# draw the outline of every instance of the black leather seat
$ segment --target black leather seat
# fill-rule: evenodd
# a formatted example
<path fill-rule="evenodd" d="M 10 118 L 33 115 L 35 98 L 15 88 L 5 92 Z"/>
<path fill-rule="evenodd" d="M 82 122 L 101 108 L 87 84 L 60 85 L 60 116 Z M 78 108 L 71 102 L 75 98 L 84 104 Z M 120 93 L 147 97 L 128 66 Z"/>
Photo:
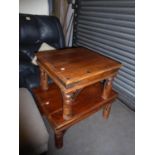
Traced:
<path fill-rule="evenodd" d="M 31 88 L 35 87 L 39 85 L 39 70 L 38 66 L 33 65 L 31 62 L 35 55 L 35 54 L 40 47 L 43 42 L 45 42 L 50 45 L 58 49 L 60 48 L 64 48 L 65 46 L 64 36 L 63 33 L 62 28 L 59 21 L 57 17 L 51 16 L 36 15 L 24 14 L 19 14 L 19 42 L 19 87 L 25 87 L 31 90 Z"/>

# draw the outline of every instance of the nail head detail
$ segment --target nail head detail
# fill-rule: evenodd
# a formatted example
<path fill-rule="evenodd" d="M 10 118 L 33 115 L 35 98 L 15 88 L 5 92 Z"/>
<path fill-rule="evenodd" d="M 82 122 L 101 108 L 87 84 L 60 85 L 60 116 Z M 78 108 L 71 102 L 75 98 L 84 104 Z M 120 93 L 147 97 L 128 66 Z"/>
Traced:
<path fill-rule="evenodd" d="M 87 70 L 86 73 L 91 73 L 91 71 Z"/>
<path fill-rule="evenodd" d="M 44 104 L 49 105 L 49 101 L 48 101 Z"/>
<path fill-rule="evenodd" d="M 63 67 L 59 69 L 62 71 L 64 71 L 66 69 Z"/>

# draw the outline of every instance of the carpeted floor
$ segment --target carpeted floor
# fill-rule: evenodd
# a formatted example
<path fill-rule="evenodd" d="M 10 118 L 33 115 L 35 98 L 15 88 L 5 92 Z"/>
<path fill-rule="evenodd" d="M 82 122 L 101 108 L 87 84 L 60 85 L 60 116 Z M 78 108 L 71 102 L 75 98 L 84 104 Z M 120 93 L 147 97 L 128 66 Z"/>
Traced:
<path fill-rule="evenodd" d="M 118 100 L 112 106 L 111 114 L 108 120 L 104 120 L 102 116 L 102 110 L 96 113 L 84 120 L 77 124 L 73 126 L 65 133 L 64 140 L 64 147 L 61 149 L 56 149 L 54 145 L 54 141 L 53 132 L 54 131 L 50 130 L 51 134 L 50 133 L 51 136 L 49 144 L 50 146 L 49 150 L 48 155 L 134 155 L 135 149 L 135 119 L 134 112 L 129 109 Z"/>

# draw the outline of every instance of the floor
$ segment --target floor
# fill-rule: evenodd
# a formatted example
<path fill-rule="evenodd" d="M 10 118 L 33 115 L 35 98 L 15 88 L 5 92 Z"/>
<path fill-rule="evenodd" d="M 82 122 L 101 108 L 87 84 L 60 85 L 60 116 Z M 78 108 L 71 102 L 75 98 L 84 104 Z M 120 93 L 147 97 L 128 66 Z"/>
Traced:
<path fill-rule="evenodd" d="M 73 126 L 65 133 L 64 140 L 64 147 L 61 149 L 56 149 L 54 145 L 54 142 L 53 131 L 51 130 L 50 129 L 51 135 L 49 146 L 49 150 L 48 155 L 134 155 L 135 153 L 135 113 L 128 108 L 124 105 L 118 100 L 116 100 L 112 107 L 111 114 L 108 120 L 104 120 L 102 116 L 102 110 L 101 110 L 88 118 Z"/>

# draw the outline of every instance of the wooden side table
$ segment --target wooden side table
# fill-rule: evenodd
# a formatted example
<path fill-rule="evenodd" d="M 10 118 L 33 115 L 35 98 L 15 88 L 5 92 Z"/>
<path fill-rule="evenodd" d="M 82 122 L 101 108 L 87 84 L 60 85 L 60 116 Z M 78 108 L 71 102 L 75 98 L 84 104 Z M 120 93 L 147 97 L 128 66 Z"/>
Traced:
<path fill-rule="evenodd" d="M 43 115 L 45 115 L 53 128 L 55 135 L 55 144 L 57 148 L 61 148 L 63 145 L 63 136 L 66 130 L 71 126 L 89 116 L 97 111 L 101 108 L 103 108 L 103 117 L 107 119 L 110 113 L 111 106 L 112 102 L 117 98 L 117 94 L 112 88 L 112 82 L 122 64 L 102 55 L 85 48 L 79 48 L 71 48 L 59 50 L 51 51 L 46 51 L 37 53 L 37 59 L 39 67 L 41 72 L 40 77 L 40 87 L 32 89 L 35 96 L 39 109 Z M 48 78 L 52 78 L 53 83 L 48 85 Z"/>

